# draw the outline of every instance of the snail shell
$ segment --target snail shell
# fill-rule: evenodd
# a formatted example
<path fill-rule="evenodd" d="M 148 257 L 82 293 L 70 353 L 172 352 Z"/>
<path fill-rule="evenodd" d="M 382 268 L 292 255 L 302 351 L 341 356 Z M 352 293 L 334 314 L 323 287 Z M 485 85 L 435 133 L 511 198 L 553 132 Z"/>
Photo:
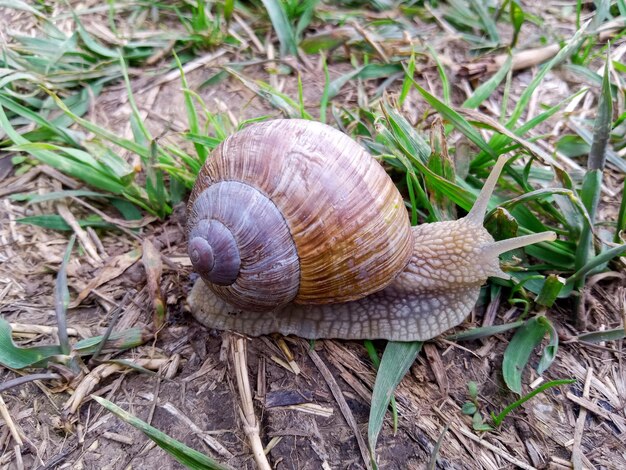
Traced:
<path fill-rule="evenodd" d="M 387 286 L 406 265 L 412 253 L 413 239 L 403 200 L 383 168 L 352 139 L 332 127 L 316 122 L 301 120 L 276 120 L 254 124 L 231 136 L 217 147 L 200 172 L 188 204 L 189 255 L 196 270 L 214 292 L 233 306 L 256 311 L 267 311 L 288 303 L 317 304 L 344 302 L 364 297 Z"/>
<path fill-rule="evenodd" d="M 430 339 L 462 322 L 475 306 L 481 287 L 489 276 L 509 278 L 500 268 L 498 255 L 507 251 L 556 237 L 552 232 L 537 233 L 496 242 L 482 225 L 487 206 L 506 159 L 499 158 L 469 214 L 458 220 L 411 226 L 401 197 L 380 165 L 350 138 L 324 124 L 299 120 L 280 120 L 254 124 L 228 138 L 214 152 L 200 172 L 188 206 L 189 256 L 204 282 L 196 282 L 187 300 L 196 319 L 210 327 L 235 330 L 255 336 L 275 332 L 311 338 L 380 339 L 410 341 Z"/>

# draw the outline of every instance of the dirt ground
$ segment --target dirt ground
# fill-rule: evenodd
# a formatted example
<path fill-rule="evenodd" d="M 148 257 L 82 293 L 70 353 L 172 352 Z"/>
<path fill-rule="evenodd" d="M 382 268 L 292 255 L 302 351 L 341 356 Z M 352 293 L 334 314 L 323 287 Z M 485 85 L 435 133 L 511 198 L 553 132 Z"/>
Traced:
<path fill-rule="evenodd" d="M 89 392 L 108 399 L 184 443 L 238 469 L 256 468 L 240 414 L 240 398 L 231 353 L 236 336 L 232 333 L 206 330 L 191 318 L 184 300 L 194 279 L 187 256 L 184 235 L 184 208 L 181 204 L 167 221 L 148 221 L 138 234 L 159 249 L 165 261 L 161 285 L 168 309 L 168 321 L 153 341 L 124 353 L 108 353 L 106 358 L 126 358 L 157 372 L 151 376 L 125 368 L 86 364 L 84 374 L 72 381 L 32 382 L 6 391 L 0 396 L 24 443 L 17 447 L 7 423 L 0 419 L 0 468 L 77 469 L 183 468 L 135 428 L 120 421 L 89 397 Z M 499 429 L 486 433 L 473 432 L 471 418 L 460 413 L 468 398 L 467 382 L 477 382 L 483 414 L 497 412 L 517 398 L 505 388 L 501 374 L 502 356 L 511 333 L 458 344 L 441 338 L 428 342 L 396 392 L 400 422 L 394 435 L 389 416 L 377 446 L 380 469 L 426 469 L 440 440 L 434 468 L 442 469 L 571 468 L 572 452 L 579 451 L 584 468 L 626 469 L 626 378 L 622 341 L 596 344 L 567 341 L 575 335 L 570 304 L 564 301 L 548 312 L 562 339 L 556 362 L 541 378 L 529 367 L 523 377 L 525 392 L 552 378 L 576 378 L 576 383 L 539 394 L 508 416 Z M 262 444 L 272 444 L 267 456 L 275 469 L 369 469 L 355 433 L 331 389 L 339 390 L 360 433 L 366 440 L 369 406 L 375 373 L 362 342 L 321 340 L 313 345 L 298 338 L 246 338 L 249 375 Z M 23 176 L 8 170 L 0 175 L 0 314 L 11 323 L 54 326 L 54 283 L 68 240 L 67 234 L 15 222 L 25 215 L 56 213 L 62 203 L 77 217 L 89 211 L 73 200 L 29 205 L 9 198 L 11 194 L 33 192 L 42 194 L 75 184 L 44 167 L 35 167 Z M 89 286 L 91 294 L 67 314 L 73 340 L 103 333 L 117 307 L 122 311 L 116 330 L 150 326 L 152 313 L 144 266 L 133 250 L 141 249 L 141 241 L 120 230 L 98 231 L 93 239 L 102 262 L 95 261 L 81 249 L 74 249 L 68 270 L 71 299 Z M 173 139 L 187 127 L 179 79 L 160 83 L 153 77 L 133 77 L 136 100 L 152 132 Z M 619 327 L 626 310 L 625 277 L 622 269 L 589 280 L 587 298 L 589 331 Z M 235 121 L 265 115 L 281 114 L 233 78 L 199 91 L 209 106 L 226 107 Z M 111 85 L 96 99 L 88 118 L 119 134 L 130 136 L 128 100 L 122 85 Z M 552 105 L 581 87 L 559 71 L 551 73 L 535 98 L 537 103 Z M 310 68 L 301 67 L 306 101 L 313 111 L 323 90 L 323 74 L 315 57 L 309 57 Z M 187 75 L 192 90 L 217 71 L 218 66 L 238 58 L 230 51 Z M 469 53 L 454 42 L 445 43 L 431 24 L 423 29 L 442 55 L 467 59 Z M 607 184 L 619 196 L 603 200 L 602 217 L 613 218 L 621 195 L 621 175 L 607 175 Z M 427 105 L 411 92 L 403 110 L 412 121 L 424 115 Z M 54 343 L 54 333 L 15 333 L 21 345 Z M 500 300 L 494 324 L 514 320 L 521 311 Z M 532 79 L 536 67 L 515 73 L 512 89 L 515 95 Z M 484 324 L 485 305 L 479 305 L 459 330 Z M 293 74 L 279 77 L 282 92 L 295 97 L 298 79 Z M 438 76 L 433 63 L 425 63 L 419 81 L 433 84 Z M 337 99 L 343 104 L 355 103 L 359 93 L 349 84 Z M 246 75 L 265 79 L 269 76 L 263 66 L 249 66 Z M 78 404 L 72 401 L 79 385 L 89 383 L 92 388 Z M 0 368 L 0 382 L 12 379 L 25 372 Z M 331 78 L 351 69 L 346 63 L 330 64 Z M 543 129 L 548 133 L 564 119 L 561 113 Z M 293 355 L 292 363 L 281 348 L 281 340 Z M 319 360 L 329 369 L 331 380 L 324 375 Z M 485 105 L 497 108 L 496 96 Z M 398 93 L 400 81 L 388 91 Z M 453 93 L 463 94 L 462 84 Z"/>

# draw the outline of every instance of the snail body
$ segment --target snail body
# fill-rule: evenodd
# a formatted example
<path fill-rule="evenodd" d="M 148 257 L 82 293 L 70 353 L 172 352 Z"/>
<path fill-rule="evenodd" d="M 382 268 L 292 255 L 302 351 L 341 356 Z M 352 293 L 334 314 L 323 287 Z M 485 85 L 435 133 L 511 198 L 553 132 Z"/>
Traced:
<path fill-rule="evenodd" d="M 402 198 L 383 168 L 351 138 L 325 124 L 301 120 L 277 120 L 254 124 L 231 136 L 216 148 L 201 170 L 189 200 L 187 228 L 190 258 L 201 279 L 196 282 L 187 300 L 193 314 L 203 325 L 219 329 L 229 329 L 255 336 L 270 333 L 294 334 L 306 338 L 382 339 L 409 341 L 429 339 L 462 322 L 475 305 L 482 284 L 491 276 L 509 278 L 500 268 L 498 254 L 515 248 L 554 238 L 554 233 L 547 232 L 496 242 L 482 225 L 487 203 L 506 160 L 498 160 L 471 212 L 463 219 L 411 226 Z"/>

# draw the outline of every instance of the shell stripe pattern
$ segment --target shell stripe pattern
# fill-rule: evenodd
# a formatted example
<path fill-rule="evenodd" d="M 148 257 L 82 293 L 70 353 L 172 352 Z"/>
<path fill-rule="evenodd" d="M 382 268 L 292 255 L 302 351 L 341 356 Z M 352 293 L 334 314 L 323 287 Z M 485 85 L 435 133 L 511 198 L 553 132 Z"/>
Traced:
<path fill-rule="evenodd" d="M 282 213 L 296 248 L 300 266 L 298 293 L 293 302 L 308 304 L 334 303 L 357 299 L 384 288 L 407 264 L 412 252 L 412 237 L 408 215 L 401 196 L 384 170 L 362 147 L 340 131 L 321 123 L 294 119 L 270 121 L 254 124 L 231 136 L 215 150 L 201 171 L 189 204 L 191 206 L 203 189 L 222 181 L 237 181 L 254 188 L 269 198 Z"/>

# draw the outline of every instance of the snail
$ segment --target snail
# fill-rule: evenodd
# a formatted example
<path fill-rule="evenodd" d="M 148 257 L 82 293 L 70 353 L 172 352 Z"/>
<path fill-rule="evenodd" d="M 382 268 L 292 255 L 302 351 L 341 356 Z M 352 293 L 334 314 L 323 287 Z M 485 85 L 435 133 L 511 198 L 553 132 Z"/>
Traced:
<path fill-rule="evenodd" d="M 553 232 L 536 233 L 496 242 L 483 226 L 487 204 L 507 158 L 497 161 L 470 213 L 458 220 L 429 223 L 411 227 L 403 199 L 382 166 L 349 136 L 327 125 L 311 121 L 287 119 L 255 123 L 233 134 L 215 149 L 199 173 L 187 206 L 188 254 L 199 277 L 186 300 L 194 317 L 205 326 L 257 336 L 270 333 L 293 334 L 304 338 L 379 339 L 410 341 L 430 339 L 463 322 L 477 302 L 481 285 L 491 276 L 510 279 L 500 268 L 498 256 L 504 252 L 538 242 L 556 239 Z"/>

